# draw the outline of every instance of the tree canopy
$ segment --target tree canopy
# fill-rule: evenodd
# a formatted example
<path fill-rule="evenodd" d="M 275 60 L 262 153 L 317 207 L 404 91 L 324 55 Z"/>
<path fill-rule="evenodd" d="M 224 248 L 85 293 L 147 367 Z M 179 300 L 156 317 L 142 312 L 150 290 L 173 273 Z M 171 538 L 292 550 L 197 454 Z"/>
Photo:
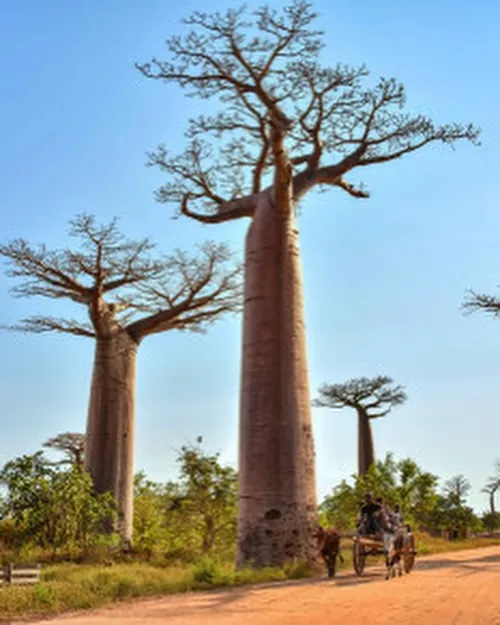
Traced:
<path fill-rule="evenodd" d="M 65 458 L 57 463 L 59 464 L 70 464 L 79 467 L 83 467 L 84 459 L 85 435 L 80 433 L 65 432 L 49 439 L 43 443 L 43 447 L 59 451 L 64 454 Z"/>
<path fill-rule="evenodd" d="M 385 376 L 379 376 L 372 378 L 361 377 L 349 380 L 341 384 L 323 384 L 319 390 L 319 396 L 312 404 L 317 407 L 326 407 L 334 409 L 341 409 L 347 407 L 363 410 L 370 419 L 386 416 L 394 406 L 400 405 L 406 401 L 407 396 L 401 385 L 394 385 L 392 378 Z"/>
<path fill-rule="evenodd" d="M 92 337 L 107 332 L 110 321 L 117 322 L 138 340 L 149 334 L 171 329 L 200 331 L 225 313 L 238 311 L 241 306 L 241 267 L 232 261 L 232 254 L 226 245 L 208 242 L 200 246 L 196 256 L 177 249 L 172 255 L 156 253 L 156 246 L 147 238 L 136 241 L 129 239 L 118 230 L 116 218 L 107 224 L 99 224 L 93 215 L 81 214 L 70 221 L 70 236 L 79 240 L 79 247 L 48 250 L 45 245 L 33 246 L 21 238 L 0 246 L 0 255 L 6 262 L 8 276 L 19 281 L 10 291 L 17 297 L 31 297 L 38 296 L 55 299 L 68 299 L 86 307 L 89 319 L 63 319 L 51 316 L 34 315 L 9 328 L 17 331 L 38 333 L 56 331 L 81 336 Z"/>
<path fill-rule="evenodd" d="M 370 79 L 366 66 L 352 67 L 341 63 L 323 66 L 323 32 L 313 27 L 318 16 L 309 0 L 294 0 L 280 10 L 267 6 L 251 11 L 245 7 L 212 13 L 197 11 L 182 21 L 187 28 L 185 34 L 172 36 L 167 41 L 168 59 L 155 58 L 136 65 L 145 77 L 179 85 L 188 96 L 219 101 L 221 108 L 218 113 L 190 119 L 187 132 L 188 144 L 184 153 L 171 156 L 163 145 L 149 155 L 149 162 L 167 174 L 167 181 L 157 192 L 157 200 L 178 205 L 181 213 L 209 224 L 254 214 L 256 195 L 271 187 L 276 167 L 282 176 L 292 176 L 293 196 L 296 201 L 315 185 L 335 186 L 357 198 L 369 197 L 367 190 L 345 177 L 353 170 L 394 160 L 434 142 L 451 145 L 462 138 L 478 144 L 479 131 L 472 125 L 451 124 L 435 125 L 427 116 L 405 112 L 406 94 L 403 85 L 392 78 Z"/>

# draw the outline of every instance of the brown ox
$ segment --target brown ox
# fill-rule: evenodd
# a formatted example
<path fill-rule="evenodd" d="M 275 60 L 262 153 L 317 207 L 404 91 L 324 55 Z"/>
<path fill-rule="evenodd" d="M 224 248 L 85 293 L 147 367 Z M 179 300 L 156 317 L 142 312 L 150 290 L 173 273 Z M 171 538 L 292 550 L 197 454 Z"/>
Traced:
<path fill-rule="evenodd" d="M 337 555 L 343 564 L 344 560 L 340 552 L 340 533 L 334 529 L 325 529 L 319 525 L 316 533 L 316 537 L 318 544 L 318 548 L 327 568 L 329 578 L 335 577 L 336 566 Z"/>

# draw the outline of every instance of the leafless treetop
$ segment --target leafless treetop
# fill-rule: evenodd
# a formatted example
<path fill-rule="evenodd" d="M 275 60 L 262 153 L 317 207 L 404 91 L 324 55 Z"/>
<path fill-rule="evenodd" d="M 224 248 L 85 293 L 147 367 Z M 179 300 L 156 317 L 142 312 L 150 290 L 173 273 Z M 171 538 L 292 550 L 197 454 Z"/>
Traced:
<path fill-rule="evenodd" d="M 488 478 L 487 482 L 484 488 L 483 487 L 483 492 L 495 494 L 500 488 L 500 460 L 497 460 L 495 464 L 495 475 Z"/>
<path fill-rule="evenodd" d="M 49 439 L 43 443 L 43 447 L 63 452 L 65 456 L 64 460 L 60 461 L 55 464 L 69 464 L 77 466 L 83 466 L 84 453 L 85 435 L 80 433 L 74 433 L 66 432 Z"/>
<path fill-rule="evenodd" d="M 449 124 L 437 126 L 427 117 L 405 112 L 405 88 L 394 79 L 381 78 L 370 85 L 367 68 L 342 65 L 323 67 L 320 63 L 320 52 L 323 46 L 323 33 L 311 27 L 317 16 L 308 0 L 294 0 L 281 11 L 265 6 L 249 14 L 245 7 L 220 13 L 196 12 L 184 22 L 188 29 L 185 35 L 171 37 L 167 42 L 169 60 L 154 59 L 136 66 L 147 77 L 181 85 L 189 96 L 218 99 L 222 105 L 219 114 L 190 119 L 188 131 L 189 144 L 183 155 L 171 157 L 163 146 L 150 155 L 150 164 L 159 166 L 169 177 L 156 194 L 160 202 L 175 202 L 184 214 L 208 223 L 253 215 L 256 195 L 272 183 L 271 174 L 281 167 L 293 167 L 293 190 L 296 201 L 315 185 L 334 185 L 357 197 L 369 197 L 365 189 L 348 182 L 344 176 L 353 169 L 396 159 L 433 142 L 451 144 L 462 138 L 477 143 L 479 131 L 471 125 Z"/>
<path fill-rule="evenodd" d="M 49 316 L 34 316 L 24 319 L 10 329 L 27 332 L 60 331 L 76 335 L 92 337 L 105 334 L 113 324 L 118 324 L 139 340 L 145 335 L 173 328 L 199 331 L 225 313 L 239 311 L 241 304 L 241 267 L 232 262 L 232 254 L 225 245 L 208 242 L 200 246 L 197 255 L 191 256 L 179 249 L 169 256 L 158 254 L 151 256 L 156 247 L 147 239 L 136 241 L 129 240 L 118 231 L 116 220 L 100 226 L 92 215 L 83 214 L 71 221 L 70 235 L 79 239 L 79 249 L 48 250 L 44 245 L 33 247 L 22 238 L 0 246 L 0 255 L 7 263 L 7 275 L 20 281 L 11 290 L 16 297 L 39 296 L 58 299 L 65 298 L 86 306 L 89 322 L 72 319 L 62 319 Z"/>
<path fill-rule="evenodd" d="M 471 485 L 467 478 L 462 474 L 454 476 L 445 482 L 444 487 L 444 491 L 446 495 L 451 495 L 455 497 L 458 501 L 464 500 L 467 496 L 471 489 Z"/>
<path fill-rule="evenodd" d="M 379 376 L 370 379 L 365 377 L 352 379 L 342 384 L 322 385 L 319 390 L 319 396 L 312 404 L 317 407 L 327 407 L 335 409 L 350 407 L 361 410 L 371 419 L 386 416 L 394 406 L 404 403 L 407 398 L 402 386 L 393 384 L 392 378 L 385 376 Z"/>
<path fill-rule="evenodd" d="M 465 313 L 471 313 L 481 311 L 488 313 L 496 317 L 500 317 L 500 298 L 485 294 L 480 294 L 470 289 L 466 294 L 466 298 L 462 307 Z"/>

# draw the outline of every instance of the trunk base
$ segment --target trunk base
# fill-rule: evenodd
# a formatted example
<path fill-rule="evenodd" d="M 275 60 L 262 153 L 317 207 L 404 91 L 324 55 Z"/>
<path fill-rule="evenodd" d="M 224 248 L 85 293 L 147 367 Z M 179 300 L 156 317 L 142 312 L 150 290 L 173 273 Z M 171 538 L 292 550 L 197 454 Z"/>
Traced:
<path fill-rule="evenodd" d="M 278 507 L 269 507 L 262 518 L 240 521 L 238 532 L 238 552 L 237 565 L 239 569 L 249 566 L 256 568 L 261 568 L 269 566 L 281 566 L 287 562 L 295 560 L 305 562 L 312 567 L 317 567 L 319 562 L 318 550 L 314 534 L 317 527 L 316 506 L 312 505 L 305 508 L 296 504 L 283 505 Z"/>

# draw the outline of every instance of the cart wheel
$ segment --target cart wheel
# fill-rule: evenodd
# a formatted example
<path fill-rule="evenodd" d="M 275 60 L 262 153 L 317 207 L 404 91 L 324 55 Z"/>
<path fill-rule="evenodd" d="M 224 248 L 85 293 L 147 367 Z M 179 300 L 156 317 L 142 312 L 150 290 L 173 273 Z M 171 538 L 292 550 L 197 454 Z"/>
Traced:
<path fill-rule="evenodd" d="M 357 575 L 362 575 L 365 567 L 365 561 L 366 557 L 364 545 L 360 545 L 358 541 L 354 541 L 353 546 L 353 563 L 354 569 Z"/>

